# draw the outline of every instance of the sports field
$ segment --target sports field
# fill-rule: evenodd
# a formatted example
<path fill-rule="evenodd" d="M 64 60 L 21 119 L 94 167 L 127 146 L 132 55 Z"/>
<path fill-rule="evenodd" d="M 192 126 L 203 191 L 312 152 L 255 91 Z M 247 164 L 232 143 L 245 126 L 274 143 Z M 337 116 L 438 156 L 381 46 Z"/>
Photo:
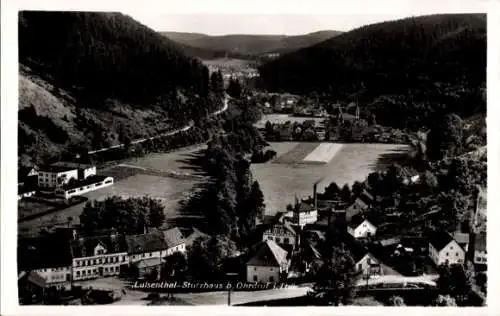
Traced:
<path fill-rule="evenodd" d="M 406 149 L 406 145 L 378 144 L 346 144 L 324 143 L 298 143 L 294 142 L 280 143 L 270 142 L 271 147 L 279 148 L 277 157 L 268 163 L 252 165 L 252 171 L 255 179 L 259 181 L 262 190 L 264 194 L 267 214 L 271 215 L 285 208 L 288 203 L 293 203 L 295 194 L 301 199 L 312 195 L 313 183 L 319 180 L 318 188 L 320 192 L 333 181 L 340 185 L 364 180 L 370 172 L 384 167 L 385 160 L 392 155 L 396 155 L 404 153 Z"/>

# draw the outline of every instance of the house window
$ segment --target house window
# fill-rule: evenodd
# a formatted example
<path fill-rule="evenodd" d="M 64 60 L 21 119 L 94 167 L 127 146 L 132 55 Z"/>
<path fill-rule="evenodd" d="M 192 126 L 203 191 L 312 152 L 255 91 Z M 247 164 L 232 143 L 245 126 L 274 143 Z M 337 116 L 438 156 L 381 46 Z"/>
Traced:
<path fill-rule="evenodd" d="M 278 243 L 282 242 L 281 241 L 279 237 L 276 237 L 276 242 Z"/>
<path fill-rule="evenodd" d="M 445 255 L 448 257 L 449 255 L 449 253 L 447 251 Z"/>
<path fill-rule="evenodd" d="M 457 253 L 456 251 L 456 257 L 460 256 L 459 255 L 458 251 Z"/>
<path fill-rule="evenodd" d="M 284 238 L 284 244 L 289 244 L 289 238 Z"/>
<path fill-rule="evenodd" d="M 105 272 L 108 272 L 108 268 L 106 266 L 104 269 Z"/>
<path fill-rule="evenodd" d="M 274 282 L 274 276 L 270 276 L 269 279 L 270 282 Z"/>
<path fill-rule="evenodd" d="M 362 263 L 358 264 L 358 271 L 361 271 L 362 269 L 362 264 L 360 264 Z"/>
<path fill-rule="evenodd" d="M 256 282 L 257 282 L 257 275 L 254 275 L 253 277 L 253 281 Z"/>
<path fill-rule="evenodd" d="M 80 275 L 80 271 L 76 271 L 76 276 L 79 277 Z"/>
<path fill-rule="evenodd" d="M 370 265 L 371 263 L 371 258 L 367 258 L 367 264 Z"/>
<path fill-rule="evenodd" d="M 268 236 L 268 240 L 273 240 L 273 237 L 272 236 Z"/>

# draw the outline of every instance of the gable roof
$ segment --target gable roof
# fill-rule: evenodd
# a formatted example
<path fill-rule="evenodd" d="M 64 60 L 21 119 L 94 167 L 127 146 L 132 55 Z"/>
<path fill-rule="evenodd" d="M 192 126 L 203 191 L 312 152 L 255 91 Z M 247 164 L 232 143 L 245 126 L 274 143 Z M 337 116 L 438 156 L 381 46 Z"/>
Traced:
<path fill-rule="evenodd" d="M 352 237 L 348 237 L 343 241 L 347 249 L 348 247 L 350 254 L 351 252 L 352 257 L 357 264 L 361 259 L 362 259 L 368 254 L 373 257 L 369 251 L 367 247 L 359 243 Z"/>
<path fill-rule="evenodd" d="M 81 258 L 94 256 L 94 251 L 96 246 L 100 244 L 106 249 L 107 253 L 118 253 L 127 252 L 128 248 L 126 238 L 122 235 L 102 235 L 104 236 L 82 237 L 75 240 L 71 241 L 71 247 L 73 258 Z"/>
<path fill-rule="evenodd" d="M 27 279 L 28 281 L 38 286 L 43 288 L 47 286 L 47 283 L 45 279 L 38 273 L 34 271 L 32 271 L 28 274 Z"/>
<path fill-rule="evenodd" d="M 247 265 L 260 266 L 280 266 L 287 261 L 287 251 L 286 251 L 275 243 L 274 241 L 270 240 L 265 240 L 267 241 L 259 242 L 260 246 L 257 251 L 255 255 L 247 262 Z"/>
<path fill-rule="evenodd" d="M 354 229 L 358 227 L 363 223 L 366 221 L 372 225 L 374 226 L 374 224 L 366 218 L 366 217 L 359 214 L 352 216 L 350 223 L 349 221 L 348 226 Z"/>
<path fill-rule="evenodd" d="M 127 250 L 129 254 L 152 252 L 160 250 L 165 250 L 168 248 L 166 243 L 161 232 L 156 231 L 143 234 L 126 236 Z"/>
<path fill-rule="evenodd" d="M 178 227 L 176 227 L 163 231 L 164 237 L 164 239 L 168 248 L 171 248 L 179 245 L 185 243 L 185 239 L 182 233 Z"/>
<path fill-rule="evenodd" d="M 448 233 L 443 231 L 438 231 L 430 235 L 429 243 L 438 251 L 440 251 L 445 247 L 452 241 L 454 240 L 452 236 Z"/>

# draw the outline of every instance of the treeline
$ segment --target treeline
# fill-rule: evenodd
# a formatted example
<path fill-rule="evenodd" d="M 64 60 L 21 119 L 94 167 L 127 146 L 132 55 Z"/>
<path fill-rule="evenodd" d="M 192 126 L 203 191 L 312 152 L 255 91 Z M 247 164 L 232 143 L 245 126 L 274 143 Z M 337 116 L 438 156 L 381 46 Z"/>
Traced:
<path fill-rule="evenodd" d="M 119 13 L 65 12 L 48 12 L 22 11 L 19 15 L 19 50 L 20 62 L 28 66 L 57 87 L 71 92 L 77 101 L 77 106 L 92 107 L 104 107 L 103 99 L 115 99 L 137 105 L 145 106 L 153 104 L 163 105 L 167 108 L 171 118 L 178 121 L 189 119 L 196 109 L 185 105 L 178 101 L 174 92 L 180 88 L 204 96 L 208 94 L 210 86 L 209 71 L 196 59 L 187 57 L 178 46 L 168 39 L 129 17 Z"/>
<path fill-rule="evenodd" d="M 250 167 L 250 155 L 254 152 L 267 145 L 253 124 L 259 117 L 259 111 L 244 98 L 236 102 L 225 118 L 221 132 L 213 136 L 209 143 L 201 164 L 203 169 L 210 177 L 210 182 L 190 200 L 184 206 L 184 213 L 198 213 L 203 209 L 203 216 L 206 223 L 206 231 L 213 235 L 220 235 L 227 236 L 240 246 L 244 246 L 246 237 L 250 235 L 255 228 L 256 220 L 263 216 L 264 208 L 264 198 L 258 182 L 253 179 Z"/>
<path fill-rule="evenodd" d="M 353 99 L 354 94 L 375 115 L 380 124 L 400 128 L 413 128 L 423 126 L 438 113 L 444 114 L 454 112 L 464 116 L 479 112 L 485 113 L 485 103 L 482 95 L 484 91 L 486 78 L 486 16 L 478 14 L 454 14 L 426 16 L 368 25 L 337 36 L 320 44 L 285 55 L 260 67 L 260 73 L 266 89 L 273 91 L 284 91 L 303 94 L 315 92 L 322 94 L 331 101 Z"/>

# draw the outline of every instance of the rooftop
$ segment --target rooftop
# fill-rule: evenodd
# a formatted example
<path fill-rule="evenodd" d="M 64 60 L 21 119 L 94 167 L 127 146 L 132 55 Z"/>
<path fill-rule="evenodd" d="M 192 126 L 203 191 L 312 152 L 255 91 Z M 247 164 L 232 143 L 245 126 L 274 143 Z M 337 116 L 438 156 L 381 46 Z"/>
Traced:
<path fill-rule="evenodd" d="M 437 231 L 430 236 L 429 243 L 433 245 L 434 248 L 438 251 L 442 250 L 445 247 L 453 240 L 453 238 L 449 233 L 442 231 Z"/>
<path fill-rule="evenodd" d="M 287 261 L 287 252 L 273 241 L 271 240 L 267 240 L 259 243 L 259 247 L 256 253 L 247 263 L 247 265 L 260 266 L 280 266 Z"/>
<path fill-rule="evenodd" d="M 128 249 L 126 240 L 123 235 L 115 234 L 117 235 L 106 235 L 90 237 L 82 237 L 75 240 L 71 241 L 71 250 L 74 258 L 81 258 L 94 256 L 94 251 L 97 245 L 101 244 L 105 248 L 108 253 L 120 253 L 127 252 Z"/>
<path fill-rule="evenodd" d="M 43 172 L 47 172 L 58 173 L 65 172 L 75 170 L 78 168 L 63 166 L 57 166 L 49 165 L 39 166 L 39 171 Z"/>
<path fill-rule="evenodd" d="M 162 233 L 158 231 L 143 234 L 126 236 L 127 249 L 129 254 L 135 254 L 139 253 L 152 252 L 160 250 L 163 250 L 168 248 Z"/>
<path fill-rule="evenodd" d="M 164 236 L 164 239 L 169 249 L 170 248 L 171 248 L 179 245 L 186 242 L 186 241 L 182 233 L 178 227 L 174 227 L 163 232 Z"/>
<path fill-rule="evenodd" d="M 94 167 L 93 165 L 89 164 L 88 164 L 73 162 L 59 161 L 61 162 L 57 162 L 50 165 L 52 166 L 59 167 L 64 167 L 74 169 L 86 169 Z"/>

